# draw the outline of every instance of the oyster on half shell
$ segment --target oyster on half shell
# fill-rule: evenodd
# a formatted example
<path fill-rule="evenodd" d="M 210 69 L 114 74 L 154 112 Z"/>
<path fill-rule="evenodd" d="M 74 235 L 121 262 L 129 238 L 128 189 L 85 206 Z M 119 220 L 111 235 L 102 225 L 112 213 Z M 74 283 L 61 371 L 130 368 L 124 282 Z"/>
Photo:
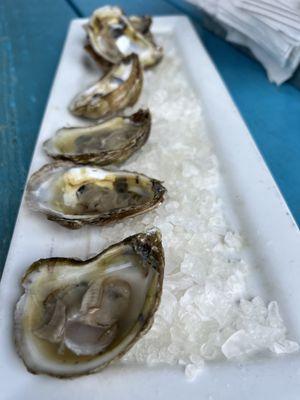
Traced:
<path fill-rule="evenodd" d="M 63 378 L 78 376 L 97 372 L 124 355 L 142 335 L 148 331 L 152 324 L 154 314 L 159 304 L 162 290 L 164 267 L 164 254 L 159 231 L 154 229 L 144 233 L 139 233 L 111 246 L 96 256 L 85 261 L 65 258 L 56 258 L 42 259 L 32 264 L 22 278 L 23 293 L 17 303 L 14 316 L 14 331 L 17 350 L 29 371 L 33 373 L 41 373 Z"/>
<path fill-rule="evenodd" d="M 121 170 L 111 171 L 92 165 L 77 165 L 70 162 L 59 161 L 46 165 L 32 175 L 26 189 L 26 201 L 31 209 L 46 214 L 47 218 L 56 222 L 68 228 L 76 229 L 85 224 L 103 225 L 146 212 L 156 207 L 163 201 L 166 190 L 160 181 L 138 173 Z"/>
<path fill-rule="evenodd" d="M 55 136 L 44 142 L 44 149 L 48 155 L 56 159 L 70 160 L 76 163 L 93 163 L 101 166 L 123 162 L 144 145 L 149 136 L 151 127 L 151 115 L 149 110 L 140 110 L 130 116 L 118 116 L 91 126 L 63 128 L 58 130 Z"/>
<path fill-rule="evenodd" d="M 94 57 L 101 64 L 117 64 L 125 57 L 132 53 L 137 54 L 143 68 L 148 68 L 157 64 L 163 58 L 163 51 L 162 47 L 156 45 L 150 32 L 150 28 L 152 21 L 150 17 L 142 17 L 134 16 L 127 18 L 119 7 L 105 6 L 94 11 L 88 23 L 85 27 L 87 34 L 88 42 L 87 49 Z"/>
<path fill-rule="evenodd" d="M 153 40 L 152 33 L 151 35 L 150 28 L 152 23 L 152 19 L 149 15 L 141 16 L 133 15 L 128 17 L 129 22 L 130 22 L 134 29 L 138 31 L 142 34 L 146 36 L 150 39 Z"/>
<path fill-rule="evenodd" d="M 118 64 L 112 66 L 98 81 L 76 96 L 70 104 L 70 110 L 74 115 L 92 119 L 99 119 L 113 115 L 122 110 L 135 104 L 139 97 L 142 89 L 143 81 L 143 72 L 137 55 L 131 54 L 125 58 Z"/>

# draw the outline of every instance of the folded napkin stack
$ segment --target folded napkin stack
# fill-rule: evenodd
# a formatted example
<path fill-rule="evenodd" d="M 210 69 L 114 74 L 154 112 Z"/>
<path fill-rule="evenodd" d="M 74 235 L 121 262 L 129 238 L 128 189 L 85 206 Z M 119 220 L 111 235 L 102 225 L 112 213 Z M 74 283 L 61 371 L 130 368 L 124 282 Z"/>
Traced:
<path fill-rule="evenodd" d="M 256 58 L 262 63 L 266 70 L 270 81 L 280 84 L 290 78 L 297 68 L 300 62 L 300 0 L 187 0 L 200 7 L 211 16 L 217 20 L 226 30 L 226 39 L 231 42 L 248 47 Z"/>

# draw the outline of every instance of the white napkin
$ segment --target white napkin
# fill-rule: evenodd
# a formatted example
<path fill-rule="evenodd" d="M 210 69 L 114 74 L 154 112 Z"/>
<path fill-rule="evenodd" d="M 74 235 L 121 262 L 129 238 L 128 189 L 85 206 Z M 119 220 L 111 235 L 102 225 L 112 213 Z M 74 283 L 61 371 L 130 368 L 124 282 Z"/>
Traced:
<path fill-rule="evenodd" d="M 263 64 L 271 81 L 280 84 L 291 77 L 299 64 L 300 60 L 300 0 L 277 1 L 273 0 L 187 0 L 190 2 L 201 7 L 220 22 L 226 30 L 227 33 L 226 40 L 248 47 L 259 61 Z"/>
<path fill-rule="evenodd" d="M 300 1 L 298 0 L 278 0 L 279 3 L 284 4 L 282 5 L 292 8 L 290 9 L 300 10 Z"/>
<path fill-rule="evenodd" d="M 282 5 L 274 4 L 274 1 L 270 0 L 259 1 L 255 0 L 241 0 L 237 6 L 241 9 L 252 15 L 263 22 L 271 27 L 275 30 L 281 31 L 292 38 L 300 40 L 300 10 L 297 12 L 286 7 L 285 9 Z"/>

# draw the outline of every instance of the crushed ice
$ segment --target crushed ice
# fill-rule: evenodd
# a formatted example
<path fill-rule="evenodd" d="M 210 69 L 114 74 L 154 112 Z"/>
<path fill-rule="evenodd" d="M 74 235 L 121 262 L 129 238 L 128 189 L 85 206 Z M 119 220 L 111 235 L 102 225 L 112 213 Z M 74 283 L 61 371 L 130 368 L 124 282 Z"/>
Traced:
<path fill-rule="evenodd" d="M 205 360 L 212 360 L 224 358 L 232 359 L 268 349 L 276 354 L 298 351 L 298 343 L 286 339 L 286 331 L 275 301 L 267 305 L 258 297 L 247 301 L 246 282 L 249 269 L 238 253 L 243 245 L 241 236 L 229 229 L 222 212 L 222 203 L 216 193 L 219 177 L 218 164 L 205 130 L 201 108 L 181 68 L 172 40 L 163 36 L 162 40 L 166 54 L 162 63 L 152 70 L 146 72 L 143 93 L 139 106 L 149 106 L 153 116 L 151 136 L 147 144 L 124 165 L 124 169 L 135 170 L 164 181 L 168 191 L 166 202 L 154 211 L 119 224 L 117 229 L 108 226 L 101 231 L 107 243 L 120 240 L 129 235 L 153 226 L 159 227 L 162 233 L 166 259 L 166 271 L 162 300 L 152 328 L 132 349 L 124 358 L 125 362 L 136 362 L 151 365 L 162 363 L 184 366 L 187 378 L 192 380 L 202 371 Z"/>

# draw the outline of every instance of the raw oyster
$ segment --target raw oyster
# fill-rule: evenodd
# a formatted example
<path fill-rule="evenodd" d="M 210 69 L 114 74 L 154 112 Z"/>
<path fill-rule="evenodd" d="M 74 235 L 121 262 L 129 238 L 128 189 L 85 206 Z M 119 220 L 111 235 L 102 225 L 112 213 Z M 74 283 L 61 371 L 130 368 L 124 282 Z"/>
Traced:
<path fill-rule="evenodd" d="M 146 212 L 158 206 L 164 199 L 164 194 L 166 190 L 160 181 L 135 172 L 121 171 L 109 171 L 93 165 L 79 165 L 69 162 L 59 161 L 46 165 L 32 175 L 27 185 L 26 196 L 27 203 L 31 209 L 45 213 L 49 219 L 55 221 L 68 228 L 76 229 L 85 224 L 103 225 Z"/>
<path fill-rule="evenodd" d="M 150 29 L 152 22 L 152 18 L 149 16 L 138 16 L 132 15 L 134 16 L 129 16 L 128 19 L 131 24 L 135 30 L 139 31 L 142 34 L 147 36 L 152 39 L 152 35 L 150 31 Z"/>
<path fill-rule="evenodd" d="M 141 64 L 144 68 L 148 68 L 154 66 L 162 59 L 163 51 L 161 47 L 156 45 L 150 32 L 150 27 L 152 21 L 150 17 L 139 17 L 135 16 L 127 18 L 119 7 L 106 6 L 95 10 L 86 27 L 88 39 L 88 49 L 90 53 L 94 52 L 98 61 L 105 64 L 109 63 L 114 64 L 119 63 L 123 58 L 132 53 L 138 54 Z"/>
<path fill-rule="evenodd" d="M 152 324 L 154 314 L 159 304 L 162 290 L 164 267 L 164 254 L 159 231 L 153 229 L 145 233 L 139 233 L 111 246 L 96 256 L 85 261 L 65 258 L 57 258 L 41 259 L 30 266 L 22 280 L 24 292 L 18 301 L 15 309 L 14 328 L 16 347 L 28 370 L 33 373 L 41 373 L 63 378 L 83 375 L 97 372 L 124 355 L 140 337 L 148 331 Z"/>
<path fill-rule="evenodd" d="M 48 139 L 44 144 L 44 149 L 48 155 L 56 159 L 61 159 L 70 160 L 76 163 L 94 163 L 98 165 L 107 165 L 113 163 L 118 163 L 126 160 L 135 152 L 142 147 L 149 137 L 151 126 L 151 115 L 149 110 L 144 110 L 140 110 L 128 117 L 118 116 L 92 126 L 85 127 L 63 128 L 57 131 L 56 135 L 52 138 Z"/>
<path fill-rule="evenodd" d="M 95 119 L 103 118 L 116 113 L 127 107 L 133 106 L 139 98 L 142 89 L 143 81 L 143 72 L 137 56 L 138 55 L 132 54 L 125 58 L 118 64 L 112 66 L 99 81 L 94 84 L 76 96 L 70 106 L 70 111 L 75 115 L 88 118 Z"/>

